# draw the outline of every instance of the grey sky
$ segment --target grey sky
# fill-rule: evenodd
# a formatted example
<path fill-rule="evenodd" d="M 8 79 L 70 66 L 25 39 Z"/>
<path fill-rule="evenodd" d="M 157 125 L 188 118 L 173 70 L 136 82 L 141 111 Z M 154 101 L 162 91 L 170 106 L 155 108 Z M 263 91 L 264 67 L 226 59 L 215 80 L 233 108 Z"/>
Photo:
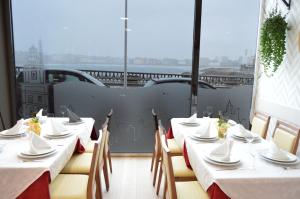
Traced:
<path fill-rule="evenodd" d="M 38 39 L 42 40 L 45 53 L 72 53 L 76 54 L 123 57 L 124 30 L 123 22 L 120 18 L 124 15 L 124 0 L 13 0 L 13 7 L 15 46 L 16 50 L 26 50 L 33 44 L 37 45 Z M 128 0 L 129 26 L 132 30 L 129 34 L 128 41 L 128 57 L 153 57 L 157 58 L 170 57 L 179 59 L 186 58 L 191 58 L 192 52 L 193 20 L 194 0 Z M 227 56 L 232 58 L 236 58 L 244 54 L 245 49 L 249 49 L 252 54 L 255 50 L 259 8 L 259 0 L 203 0 L 203 11 L 201 47 L 201 57 Z"/>

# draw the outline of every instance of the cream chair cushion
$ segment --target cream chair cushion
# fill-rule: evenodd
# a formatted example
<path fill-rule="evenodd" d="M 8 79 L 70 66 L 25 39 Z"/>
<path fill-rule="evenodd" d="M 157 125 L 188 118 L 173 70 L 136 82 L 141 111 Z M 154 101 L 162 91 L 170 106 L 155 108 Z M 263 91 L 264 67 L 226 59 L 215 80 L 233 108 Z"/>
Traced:
<path fill-rule="evenodd" d="M 267 122 L 257 117 L 254 117 L 252 121 L 252 125 L 251 132 L 255 133 L 262 137 L 264 137 L 266 132 L 265 132 L 267 128 Z"/>
<path fill-rule="evenodd" d="M 175 182 L 175 184 L 177 195 L 177 199 L 209 199 L 209 197 L 208 195 L 197 181 L 189 181 L 187 182 Z"/>
<path fill-rule="evenodd" d="M 49 186 L 51 199 L 86 199 L 87 197 L 88 176 L 88 175 L 59 174 Z"/>
<path fill-rule="evenodd" d="M 181 147 L 176 143 L 175 139 L 167 139 L 167 144 L 171 154 L 181 154 L 182 152 Z"/>
<path fill-rule="evenodd" d="M 89 141 L 86 147 L 85 148 L 85 152 L 88 153 L 93 153 L 94 147 L 94 143 L 95 145 L 96 141 Z"/>
<path fill-rule="evenodd" d="M 74 154 L 70 160 L 67 164 L 63 169 L 61 173 L 74 174 L 89 174 L 92 160 L 92 157 L 93 153 L 83 153 L 81 154 Z"/>
<path fill-rule="evenodd" d="M 274 133 L 274 140 L 275 142 L 280 148 L 289 152 L 293 152 L 293 148 L 295 144 L 296 140 L 296 136 L 291 134 L 291 133 L 285 131 L 285 130 L 278 128 L 277 128 Z"/>
<path fill-rule="evenodd" d="M 172 157 L 171 158 L 173 167 L 174 175 L 175 178 L 186 177 L 195 177 L 195 175 L 193 171 L 187 167 L 183 156 L 174 156 Z"/>

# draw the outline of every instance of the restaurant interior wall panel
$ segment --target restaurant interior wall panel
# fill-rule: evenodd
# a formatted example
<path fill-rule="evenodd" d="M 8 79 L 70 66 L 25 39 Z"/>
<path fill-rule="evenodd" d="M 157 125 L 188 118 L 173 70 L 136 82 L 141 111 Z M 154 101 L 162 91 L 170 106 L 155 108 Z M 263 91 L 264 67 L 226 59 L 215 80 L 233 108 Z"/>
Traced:
<path fill-rule="evenodd" d="M 9 95 L 8 72 L 7 65 L 8 67 L 6 55 L 5 40 L 5 32 L 4 19 L 3 4 L 4 1 L 1 1 L 0 6 L 0 110 L 2 114 L 4 121 L 5 125 L 8 127 L 10 123 L 10 117 L 11 119 L 10 112 L 10 104 Z M 2 128 L 1 124 L 0 126 L 0 130 Z"/>
<path fill-rule="evenodd" d="M 291 8 L 289 11 L 282 1 L 266 0 L 265 7 L 263 8 L 264 16 L 276 6 L 276 2 L 278 2 L 278 7 L 282 12 L 283 14 L 287 14 L 287 21 L 290 28 L 287 32 L 286 48 L 287 50 L 283 63 L 272 77 L 267 77 L 263 72 L 263 65 L 258 65 L 260 75 L 259 76 L 257 84 L 257 92 L 255 102 L 255 109 L 269 114 L 273 117 L 271 121 L 271 125 L 269 129 L 268 136 L 272 135 L 274 128 L 274 124 L 278 118 L 300 126 L 300 56 L 300 52 L 298 48 L 298 37 L 300 30 L 300 1 L 296 0 L 292 1 Z"/>

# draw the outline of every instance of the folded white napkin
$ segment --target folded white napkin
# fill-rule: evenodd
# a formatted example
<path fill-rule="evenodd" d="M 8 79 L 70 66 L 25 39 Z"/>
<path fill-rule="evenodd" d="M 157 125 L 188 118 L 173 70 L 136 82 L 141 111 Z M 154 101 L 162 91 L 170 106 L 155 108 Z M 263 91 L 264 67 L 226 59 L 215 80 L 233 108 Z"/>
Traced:
<path fill-rule="evenodd" d="M 195 134 L 197 137 L 204 138 L 210 138 L 211 136 L 210 125 L 211 127 L 211 119 L 209 118 L 203 118 L 203 120 L 201 122 L 201 126 L 196 130 Z"/>
<path fill-rule="evenodd" d="M 43 109 L 41 109 L 37 112 L 39 113 L 36 113 L 36 117 L 38 118 L 42 118 L 43 114 L 42 116 Z"/>
<path fill-rule="evenodd" d="M 189 123 L 196 123 L 197 121 L 197 113 L 194 114 L 190 117 L 186 119 L 186 122 Z"/>
<path fill-rule="evenodd" d="M 233 120 L 228 120 L 227 123 L 232 126 L 236 125 L 237 123 Z"/>
<path fill-rule="evenodd" d="M 271 139 L 269 143 L 270 147 L 268 151 L 268 157 L 273 159 L 285 161 L 290 159 L 289 158 L 286 152 L 279 148 L 277 144 L 272 140 Z"/>
<path fill-rule="evenodd" d="M 210 154 L 212 156 L 217 156 L 221 158 L 221 159 L 225 161 L 229 161 L 230 159 L 230 157 L 233 145 L 233 141 L 228 139 L 226 139 L 225 142 L 220 145 L 211 151 Z"/>
<path fill-rule="evenodd" d="M 52 131 L 51 134 L 53 134 L 57 135 L 61 134 L 66 131 L 67 131 L 67 128 L 59 122 L 58 122 L 54 119 L 52 118 L 50 119 Z"/>
<path fill-rule="evenodd" d="M 232 128 L 236 128 L 235 131 L 236 129 L 236 134 L 242 137 L 245 137 L 256 136 L 249 131 L 245 129 L 243 125 L 239 124 L 236 125 Z"/>
<path fill-rule="evenodd" d="M 40 137 L 38 136 L 34 133 L 30 133 L 30 140 L 29 144 L 30 148 L 30 152 L 33 154 L 40 154 L 38 153 L 42 152 L 46 150 L 50 150 L 51 149 L 51 145 L 45 140 L 44 140 Z"/>
<path fill-rule="evenodd" d="M 5 131 L 3 131 L 3 134 L 8 135 L 12 135 L 19 134 L 24 122 L 24 119 L 19 119 L 21 120 L 18 120 L 16 124 L 11 128 Z"/>
<path fill-rule="evenodd" d="M 37 119 L 41 122 L 39 123 L 44 123 L 46 121 L 47 117 L 48 116 L 44 116 L 42 115 L 43 109 L 40 109 L 36 115 L 36 118 L 39 118 Z"/>
<path fill-rule="evenodd" d="M 82 119 L 69 109 L 67 109 L 67 111 L 69 119 L 69 123 L 74 123 L 82 121 L 80 120 Z"/>

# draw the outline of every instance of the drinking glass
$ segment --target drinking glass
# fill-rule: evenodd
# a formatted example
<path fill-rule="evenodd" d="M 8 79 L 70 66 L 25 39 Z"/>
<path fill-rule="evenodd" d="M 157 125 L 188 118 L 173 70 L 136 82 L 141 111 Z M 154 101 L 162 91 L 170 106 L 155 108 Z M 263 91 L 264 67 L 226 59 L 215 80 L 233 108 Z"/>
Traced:
<path fill-rule="evenodd" d="M 213 112 L 213 107 L 211 106 L 207 106 L 206 109 L 206 111 L 208 115 L 208 117 L 212 117 L 214 110 Z"/>
<path fill-rule="evenodd" d="M 67 107 L 65 105 L 61 105 L 60 108 L 60 112 L 62 115 L 63 118 L 66 112 Z"/>
<path fill-rule="evenodd" d="M 246 142 L 248 143 L 249 149 L 249 153 L 252 157 L 252 169 L 255 169 L 255 155 L 256 154 L 252 153 L 251 147 L 251 143 L 254 141 L 255 137 L 250 131 L 245 137 Z"/>

